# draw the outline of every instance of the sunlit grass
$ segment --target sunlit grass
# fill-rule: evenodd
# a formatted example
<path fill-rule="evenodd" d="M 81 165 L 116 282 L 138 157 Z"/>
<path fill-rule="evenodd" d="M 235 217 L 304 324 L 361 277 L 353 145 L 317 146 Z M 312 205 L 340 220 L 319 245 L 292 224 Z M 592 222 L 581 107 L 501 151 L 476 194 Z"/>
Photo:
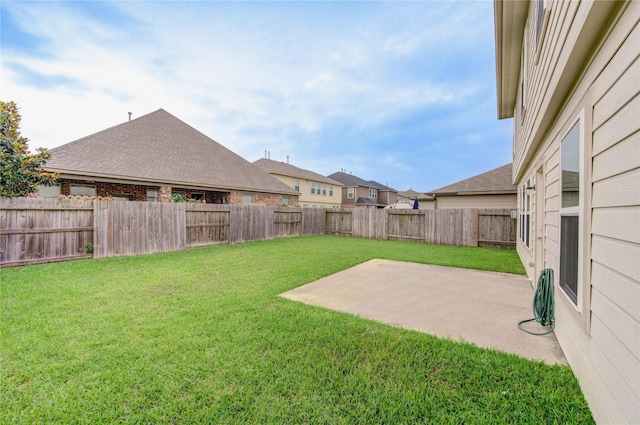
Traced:
<path fill-rule="evenodd" d="M 69 262 L 1 270 L 1 423 L 333 423 L 337 424 L 456 423 L 590 423 L 592 418 L 571 370 L 567 366 L 551 365 L 399 328 L 278 298 L 277 294 L 368 260 L 379 258 L 519 273 L 524 272 L 515 252 L 475 248 L 438 247 L 415 243 L 377 241 L 321 236 L 209 247 L 157 255 Z"/>

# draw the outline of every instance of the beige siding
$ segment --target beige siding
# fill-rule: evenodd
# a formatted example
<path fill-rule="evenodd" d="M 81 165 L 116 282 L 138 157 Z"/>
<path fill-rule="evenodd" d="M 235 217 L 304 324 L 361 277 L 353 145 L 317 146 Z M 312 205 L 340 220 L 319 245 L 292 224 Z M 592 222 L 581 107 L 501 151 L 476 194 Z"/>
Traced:
<path fill-rule="evenodd" d="M 302 178 L 298 178 L 300 186 L 300 195 L 298 201 L 298 206 L 313 206 L 327 208 L 339 208 L 342 201 L 342 185 L 333 185 L 333 196 L 329 196 L 330 190 L 330 184 L 322 182 L 314 181 Z M 291 188 L 295 188 L 295 177 L 276 174 L 271 174 L 271 175 Z M 316 184 L 316 189 L 318 184 L 322 184 L 326 185 L 326 195 L 318 194 L 311 194 L 311 184 L 312 182 Z"/>
<path fill-rule="evenodd" d="M 509 194 L 505 195 L 455 195 L 449 196 L 437 195 L 437 209 L 464 209 L 468 208 L 481 209 L 516 209 L 517 205 L 516 200 L 516 194 Z"/>
<path fill-rule="evenodd" d="M 640 2 L 616 3 L 617 15 L 600 17 L 593 8 L 610 7 L 599 2 L 554 2 L 550 3 L 550 13 L 545 39 L 537 47 L 534 40 L 535 2 L 531 3 L 526 31 L 525 112 L 521 116 L 517 106 L 514 117 L 514 171 L 519 185 L 535 175 L 540 166 L 544 171 L 544 182 L 536 182 L 537 190 L 544 190 L 544 216 L 531 219 L 544 221 L 543 233 L 533 235 L 531 249 L 518 245 L 518 251 L 525 264 L 534 263 L 535 243 L 543 244 L 544 265 L 557 271 L 559 267 L 560 142 L 569 126 L 579 117 L 585 126 L 584 147 L 587 156 L 584 163 L 585 204 L 582 209 L 583 253 L 582 311 L 578 311 L 558 287 L 556 293 L 556 335 L 583 390 L 597 423 L 640 423 L 640 64 Z M 572 63 L 570 59 L 586 37 L 594 37 L 585 63 Z M 595 21 L 607 22 L 603 31 L 582 31 L 585 23 Z M 557 92 L 567 71 L 577 76 L 565 91 Z"/>

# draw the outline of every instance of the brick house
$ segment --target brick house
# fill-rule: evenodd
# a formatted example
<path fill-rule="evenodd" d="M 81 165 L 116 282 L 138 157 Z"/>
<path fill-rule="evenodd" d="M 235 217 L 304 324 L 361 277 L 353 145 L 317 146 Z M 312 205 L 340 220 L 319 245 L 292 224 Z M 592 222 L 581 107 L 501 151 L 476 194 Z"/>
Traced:
<path fill-rule="evenodd" d="M 195 200 L 209 203 L 250 204 L 273 206 L 288 205 L 297 206 L 299 193 L 187 124 L 162 109 L 50 150 L 51 156 L 45 167 L 49 170 L 59 172 L 58 185 L 40 189 L 40 197 L 56 197 L 60 195 L 71 195 L 109 197 L 135 201 L 168 201 L 172 199 Z"/>

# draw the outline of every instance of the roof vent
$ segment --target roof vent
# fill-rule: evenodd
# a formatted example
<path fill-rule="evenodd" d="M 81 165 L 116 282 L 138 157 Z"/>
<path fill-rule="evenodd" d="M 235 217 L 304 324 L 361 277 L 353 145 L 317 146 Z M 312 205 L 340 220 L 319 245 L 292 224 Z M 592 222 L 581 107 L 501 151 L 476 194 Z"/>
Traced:
<path fill-rule="evenodd" d="M 131 121 L 132 113 L 133 112 L 128 112 L 129 121 Z"/>

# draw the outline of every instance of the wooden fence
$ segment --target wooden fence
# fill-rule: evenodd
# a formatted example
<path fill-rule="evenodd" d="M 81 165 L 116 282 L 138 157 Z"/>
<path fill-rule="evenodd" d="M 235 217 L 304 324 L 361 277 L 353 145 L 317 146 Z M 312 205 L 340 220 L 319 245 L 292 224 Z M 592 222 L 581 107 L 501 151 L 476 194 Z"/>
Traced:
<path fill-rule="evenodd" d="M 384 239 L 421 242 L 426 243 L 446 245 L 477 246 L 476 226 L 477 220 L 477 210 L 397 210 L 375 209 L 353 209 L 349 210 L 327 210 L 326 233 L 342 235 L 371 239 Z"/>
<path fill-rule="evenodd" d="M 457 210 L 426 210 L 344 209 L 262 207 L 247 205 L 222 205 L 187 203 L 126 202 L 94 200 L 69 200 L 26 198 L 0 198 L 0 265 L 20 265 L 92 257 L 99 258 L 171 251 L 205 245 L 241 242 L 304 235 L 333 234 L 362 238 L 410 241 L 445 245 L 515 247 L 515 220 L 511 219 L 509 211 Z"/>
<path fill-rule="evenodd" d="M 87 252 L 94 240 L 93 201 L 26 198 L 0 198 L 0 265 L 19 265 L 71 259 L 88 258 L 92 257 L 91 253 Z"/>
<path fill-rule="evenodd" d="M 324 234 L 324 209 L 312 209 L 185 203 L 129 202 L 94 200 L 68 200 L 29 198 L 0 198 L 0 265 L 21 265 L 92 257 L 99 258 L 173 251 L 198 246 L 225 243 L 232 243 L 292 236 Z"/>
<path fill-rule="evenodd" d="M 408 210 L 358 209 L 346 210 L 326 210 L 326 228 L 325 233 L 372 239 L 382 239 L 412 241 L 442 245 L 477 246 L 506 248 L 515 249 L 515 220 L 510 218 L 510 210 L 445 209 L 441 210 Z"/>

